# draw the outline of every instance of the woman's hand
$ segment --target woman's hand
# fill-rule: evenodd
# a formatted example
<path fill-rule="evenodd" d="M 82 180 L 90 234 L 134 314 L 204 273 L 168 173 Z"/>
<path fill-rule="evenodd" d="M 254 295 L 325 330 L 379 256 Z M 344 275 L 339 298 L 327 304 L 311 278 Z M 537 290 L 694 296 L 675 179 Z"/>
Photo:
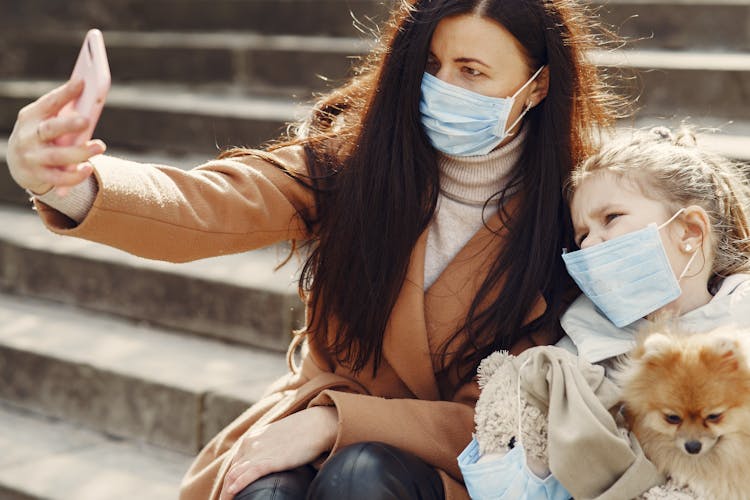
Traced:
<path fill-rule="evenodd" d="M 338 416 L 335 408 L 322 406 L 310 408 L 293 414 L 269 425 L 245 434 L 241 439 L 239 449 L 235 455 L 225 477 L 221 492 L 220 500 L 230 500 L 249 484 L 266 475 L 292 469 L 312 462 L 322 454 L 331 450 L 335 442 L 338 426 Z"/>
<path fill-rule="evenodd" d="M 64 106 L 78 97 L 83 89 L 83 81 L 69 82 L 51 91 L 25 107 L 19 112 L 17 120 L 8 142 L 7 161 L 11 176 L 18 185 L 37 194 L 42 194 L 55 187 L 69 187 L 79 184 L 92 173 L 93 167 L 85 162 L 92 156 L 103 153 L 106 147 L 101 140 L 93 140 L 81 145 L 63 147 L 53 144 L 55 139 L 65 134 L 85 130 L 89 120 L 76 112 L 60 117 L 56 116 Z"/>

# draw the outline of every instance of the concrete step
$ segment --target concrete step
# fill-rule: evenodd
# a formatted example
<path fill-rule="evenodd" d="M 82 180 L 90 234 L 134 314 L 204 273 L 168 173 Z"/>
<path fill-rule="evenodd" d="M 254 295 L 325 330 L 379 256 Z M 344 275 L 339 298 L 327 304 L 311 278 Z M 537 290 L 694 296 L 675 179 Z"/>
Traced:
<path fill-rule="evenodd" d="M 242 85 L 257 92 L 289 96 L 295 94 L 304 98 L 311 97 L 311 92 L 333 88 L 343 83 L 355 59 L 368 51 L 372 44 L 370 40 L 362 38 L 337 38 L 316 36 L 262 35 L 240 32 L 205 33 L 153 32 L 128 32 L 108 31 L 104 33 L 112 76 L 115 81 L 153 81 L 187 83 L 221 83 Z M 7 63 L 0 66 L 0 78 L 22 77 L 37 79 L 64 79 L 68 77 L 85 31 L 69 30 L 62 31 L 44 31 L 34 30 L 7 40 L 3 55 Z"/>
<path fill-rule="evenodd" d="M 360 31 L 371 32 L 376 24 L 387 19 L 386 13 L 396 0 L 112 0 L 103 4 L 95 0 L 85 0 L 64 4 L 50 0 L 0 0 L 0 26 L 8 35 L 33 19 L 35 29 L 86 29 L 93 25 L 105 30 L 149 31 L 249 31 L 264 34 L 326 35 L 333 36 L 358 36 Z M 589 0 L 592 5 L 601 8 L 599 12 L 604 22 L 616 26 L 622 35 L 641 40 L 642 46 L 676 49 L 686 48 L 747 50 L 750 46 L 750 0 Z"/>
<path fill-rule="evenodd" d="M 0 447 L 3 451 L 0 457 L 0 498 L 8 500 L 85 500 L 118 499 L 161 500 L 176 497 L 180 482 L 192 459 L 190 456 L 135 442 L 122 441 L 64 422 L 36 415 L 4 403 L 0 403 Z"/>
<path fill-rule="evenodd" d="M 599 13 L 605 22 L 614 26 L 620 35 L 630 40 L 633 47 L 645 49 L 694 50 L 721 51 L 750 51 L 750 0 L 595 0 L 591 3 L 599 7 Z"/>
<path fill-rule="evenodd" d="M 248 95 L 240 86 L 212 85 L 197 86 L 117 83 L 112 90 L 96 133 L 112 147 L 166 150 L 179 153 L 194 152 L 215 155 L 218 147 L 233 145 L 260 146 L 263 142 L 278 137 L 286 124 L 304 115 L 307 105 L 288 99 Z M 698 120 L 717 117 L 727 120 L 750 120 L 750 53 L 733 53 L 717 54 L 708 52 L 632 51 L 592 52 L 592 58 L 603 66 L 622 70 L 620 82 L 623 91 L 638 99 L 639 114 L 691 117 Z M 54 86 L 53 82 L 29 80 L 0 80 L 0 133 L 9 133 L 18 110 L 25 104 Z"/>
<path fill-rule="evenodd" d="M 97 0 L 80 0 L 63 4 L 53 0 L 0 0 L 0 27 L 5 31 L 12 30 L 30 22 L 38 29 L 86 29 L 94 25 L 104 30 L 173 31 L 196 31 L 239 30 L 270 34 L 281 34 L 355 36 L 358 32 L 354 19 L 367 26 L 374 25 L 371 19 L 383 21 L 385 13 L 395 0 L 110 0 L 104 3 Z"/>
<path fill-rule="evenodd" d="M 184 154 L 189 152 L 215 156 L 221 148 L 234 145 L 245 145 L 256 147 L 265 142 L 277 138 L 283 131 L 287 123 L 294 121 L 305 113 L 306 107 L 288 99 L 251 96 L 235 86 L 215 86 L 196 88 L 183 85 L 147 84 L 117 84 L 112 88 L 94 136 L 104 139 L 110 147 L 122 147 L 132 150 L 158 150 Z M 0 80 L 0 134 L 9 135 L 20 108 L 61 83 L 31 80 Z"/>
<path fill-rule="evenodd" d="M 621 76 L 622 88 L 633 97 L 638 99 L 639 114 L 692 117 L 697 120 L 717 117 L 729 120 L 750 120 L 750 53 L 679 52 L 655 50 L 625 50 L 612 52 L 597 51 L 591 54 L 593 60 L 600 66 L 623 69 Z"/>
<path fill-rule="evenodd" d="M 143 259 L 106 246 L 74 238 L 60 237 L 46 230 L 32 210 L 0 205 L 0 288 L 12 294 L 42 298 L 200 335 L 204 337 L 231 341 L 240 344 L 284 351 L 289 344 L 292 330 L 302 325 L 304 312 L 297 293 L 296 276 L 299 264 L 296 258 L 278 271 L 273 270 L 288 253 L 284 247 L 273 247 L 240 254 L 219 257 L 183 264 L 175 264 Z"/>
<path fill-rule="evenodd" d="M 115 436 L 137 440 L 192 455 L 222 428 L 242 411 L 258 400 L 271 382 L 287 371 L 283 354 L 237 346 L 137 324 L 50 302 L 1 294 L 0 303 L 0 398 L 30 411 L 76 423 Z"/>

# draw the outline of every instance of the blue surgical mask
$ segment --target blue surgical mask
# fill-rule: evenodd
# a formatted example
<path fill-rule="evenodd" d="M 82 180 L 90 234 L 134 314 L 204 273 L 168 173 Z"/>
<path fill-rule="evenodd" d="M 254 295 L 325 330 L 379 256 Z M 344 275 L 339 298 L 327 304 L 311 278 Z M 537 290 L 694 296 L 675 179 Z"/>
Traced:
<path fill-rule="evenodd" d="M 545 500 L 569 500 L 571 496 L 558 480 L 550 474 L 544 479 L 537 477 L 528 467 L 522 445 L 517 445 L 503 456 L 491 459 L 477 463 L 481 455 L 477 441 L 473 439 L 467 447 L 458 457 L 458 463 L 461 470 L 468 493 L 473 500 L 515 500 L 522 499 Z"/>
<path fill-rule="evenodd" d="M 507 122 L 516 98 L 529 84 L 535 80 L 544 67 L 543 65 L 512 97 L 506 98 L 488 97 L 445 82 L 428 73 L 424 74 L 421 86 L 420 112 L 422 125 L 433 146 L 440 151 L 449 155 L 460 156 L 486 155 L 502 142 L 530 109 L 527 105 L 517 119 L 508 127 Z"/>
<path fill-rule="evenodd" d="M 551 473 L 544 478 L 540 478 L 529 468 L 523 446 L 521 379 L 521 373 L 533 358 L 528 357 L 519 368 L 516 382 L 517 412 L 517 424 L 518 430 L 515 441 L 516 445 L 504 455 L 479 461 L 482 455 L 475 437 L 458 457 L 458 462 L 468 493 L 473 500 L 516 500 L 520 499 L 537 500 L 569 500 L 572 496 Z"/>
<path fill-rule="evenodd" d="M 660 236 L 659 230 L 674 220 L 685 209 L 682 209 L 660 227 L 653 223 L 644 228 L 584 249 L 568 253 L 564 252 L 562 256 L 568 272 L 583 292 L 606 317 L 617 327 L 623 327 L 651 313 L 677 299 L 681 294 L 680 282 L 698 252 L 694 252 L 680 276 L 676 278 L 672 269 Z"/>

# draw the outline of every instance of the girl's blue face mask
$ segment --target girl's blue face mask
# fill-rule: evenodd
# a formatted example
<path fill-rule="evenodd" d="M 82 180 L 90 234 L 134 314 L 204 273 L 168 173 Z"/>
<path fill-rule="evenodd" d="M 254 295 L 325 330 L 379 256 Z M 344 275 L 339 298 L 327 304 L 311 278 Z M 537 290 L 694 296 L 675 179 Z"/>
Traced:
<path fill-rule="evenodd" d="M 488 97 L 445 82 L 428 73 L 424 74 L 421 86 L 420 112 L 422 125 L 433 146 L 440 151 L 449 155 L 460 156 L 486 155 L 496 147 L 508 136 L 510 132 L 530 109 L 527 105 L 517 119 L 508 127 L 507 122 L 516 98 L 530 83 L 534 81 L 544 68 L 543 65 L 512 97 L 506 98 Z"/>
<path fill-rule="evenodd" d="M 659 227 L 654 223 L 649 224 L 646 228 L 628 233 L 588 248 L 568 253 L 564 251 L 562 256 L 568 272 L 583 292 L 606 317 L 617 327 L 624 327 L 670 303 L 682 295 L 679 284 L 696 255 L 695 251 L 679 278 L 675 277 L 658 231 L 674 220 L 685 209 L 681 210 Z"/>

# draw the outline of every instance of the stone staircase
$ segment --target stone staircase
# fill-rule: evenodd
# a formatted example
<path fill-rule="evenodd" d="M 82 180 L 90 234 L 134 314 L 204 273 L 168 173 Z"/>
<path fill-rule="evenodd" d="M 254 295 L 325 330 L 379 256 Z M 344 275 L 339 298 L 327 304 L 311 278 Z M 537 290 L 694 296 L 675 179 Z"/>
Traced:
<path fill-rule="evenodd" d="M 282 352 L 302 316 L 295 282 L 299 261 L 272 270 L 287 255 L 285 246 L 179 265 L 143 260 L 106 247 L 48 233 L 30 209 L 26 195 L 8 179 L 4 162 L 0 167 L 0 301 L 0 493 L 0 499 L 174 498 L 181 476 L 198 448 L 261 395 L 268 383 L 286 370 Z M 371 30 L 384 16 L 386 0 L 87 0 L 60 3 L 50 0 L 0 0 L 0 164 L 17 110 L 67 77 L 85 30 L 93 25 L 104 30 L 114 85 L 95 136 L 106 140 L 113 155 L 189 168 L 215 156 L 219 148 L 235 145 L 257 146 L 276 137 L 287 123 L 303 113 L 314 95 L 343 81 L 354 59 L 368 51 Z M 721 128 L 717 134 L 705 134 L 700 140 L 737 159 L 750 160 L 750 0 L 610 0 L 600 8 L 604 19 L 635 40 L 625 52 L 592 54 L 604 66 L 635 69 L 638 77 L 630 91 L 640 96 L 638 115 L 625 124 L 675 123 L 688 116 L 698 126 Z"/>
<path fill-rule="evenodd" d="M 625 70 L 623 74 L 633 79 L 624 84 L 636 101 L 637 111 L 633 119 L 624 121 L 623 126 L 667 125 L 674 127 L 685 121 L 699 129 L 699 142 L 737 160 L 750 161 L 750 0 L 602 0 L 600 14 L 610 24 L 616 27 L 619 34 L 630 40 L 622 51 L 593 54 L 595 59 L 604 66 Z"/>

